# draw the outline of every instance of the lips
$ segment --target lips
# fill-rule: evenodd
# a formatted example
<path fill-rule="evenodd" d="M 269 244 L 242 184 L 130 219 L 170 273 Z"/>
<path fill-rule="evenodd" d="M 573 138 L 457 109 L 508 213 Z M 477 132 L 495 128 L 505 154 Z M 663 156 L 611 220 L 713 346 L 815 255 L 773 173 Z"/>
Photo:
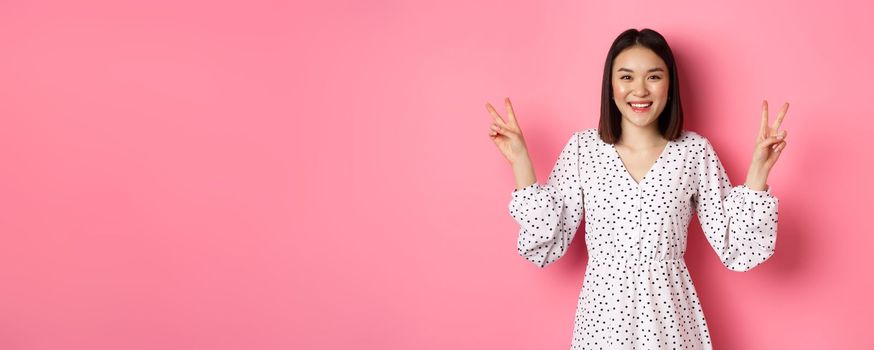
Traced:
<path fill-rule="evenodd" d="M 652 101 L 647 101 L 649 102 L 632 102 L 628 103 L 631 107 L 634 112 L 641 113 L 645 113 L 649 111 L 651 106 L 652 106 Z"/>

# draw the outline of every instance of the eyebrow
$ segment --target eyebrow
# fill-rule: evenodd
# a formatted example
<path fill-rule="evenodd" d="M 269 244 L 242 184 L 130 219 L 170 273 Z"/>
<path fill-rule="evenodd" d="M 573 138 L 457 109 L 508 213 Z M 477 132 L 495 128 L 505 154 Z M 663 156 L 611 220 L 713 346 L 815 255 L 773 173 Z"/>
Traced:
<path fill-rule="evenodd" d="M 664 69 L 660 68 L 661 67 L 658 67 L 650 69 L 647 72 L 661 71 L 664 72 Z M 633 73 L 633 70 L 626 68 L 622 67 L 624 68 L 619 68 L 618 71 L 625 71 Z"/>

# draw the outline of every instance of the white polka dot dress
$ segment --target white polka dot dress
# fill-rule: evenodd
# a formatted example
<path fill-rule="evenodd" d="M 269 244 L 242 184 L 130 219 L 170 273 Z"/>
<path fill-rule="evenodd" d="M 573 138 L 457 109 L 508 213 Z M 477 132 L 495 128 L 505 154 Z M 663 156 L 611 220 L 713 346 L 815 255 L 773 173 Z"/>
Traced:
<path fill-rule="evenodd" d="M 679 138 L 668 143 L 653 166 L 638 184 L 627 171 L 614 146 L 601 140 L 596 128 L 574 133 L 562 151 L 545 184 L 536 183 L 513 191 L 508 211 L 519 225 L 518 251 L 521 256 L 539 267 L 545 267 L 564 255 L 585 215 L 585 238 L 589 259 L 577 306 L 571 349 L 712 349 L 708 327 L 694 286 L 683 257 L 686 249 L 687 232 L 693 211 L 697 214 L 707 241 L 727 268 L 734 271 L 748 271 L 773 255 L 776 241 L 778 199 L 768 189 L 758 192 L 741 185 L 733 187 L 710 142 L 694 131 L 683 131 Z"/>

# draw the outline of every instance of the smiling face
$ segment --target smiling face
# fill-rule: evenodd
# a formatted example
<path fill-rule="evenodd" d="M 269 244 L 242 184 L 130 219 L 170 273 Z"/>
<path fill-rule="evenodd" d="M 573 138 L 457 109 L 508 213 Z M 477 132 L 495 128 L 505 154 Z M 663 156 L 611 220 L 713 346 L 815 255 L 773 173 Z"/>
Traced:
<path fill-rule="evenodd" d="M 613 62 L 612 75 L 612 85 L 613 99 L 623 118 L 623 124 L 630 123 L 640 127 L 644 127 L 656 121 L 667 105 L 669 93 L 669 72 L 665 63 L 656 53 L 649 49 L 641 46 L 633 46 L 626 49 L 616 56 Z"/>

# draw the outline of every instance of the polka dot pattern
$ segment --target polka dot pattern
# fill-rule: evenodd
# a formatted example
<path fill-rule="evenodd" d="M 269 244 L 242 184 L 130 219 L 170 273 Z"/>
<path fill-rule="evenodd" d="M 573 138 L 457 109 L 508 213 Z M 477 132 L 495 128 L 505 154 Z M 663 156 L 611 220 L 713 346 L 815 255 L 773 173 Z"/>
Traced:
<path fill-rule="evenodd" d="M 732 271 L 748 271 L 773 256 L 776 241 L 778 201 L 769 187 L 762 191 L 752 190 L 743 185 L 732 186 L 722 164 L 709 140 L 696 132 L 684 130 L 678 139 L 669 141 L 653 166 L 638 183 L 625 168 L 614 146 L 600 140 L 596 127 L 574 133 L 561 152 L 545 184 L 536 183 L 513 191 L 509 207 L 510 214 L 520 226 L 517 244 L 518 254 L 542 269 L 564 255 L 585 216 L 585 237 L 589 258 L 577 306 L 571 349 L 712 349 L 708 327 L 692 280 L 684 260 L 688 228 L 693 212 L 697 214 L 707 240 L 723 264 Z"/>

